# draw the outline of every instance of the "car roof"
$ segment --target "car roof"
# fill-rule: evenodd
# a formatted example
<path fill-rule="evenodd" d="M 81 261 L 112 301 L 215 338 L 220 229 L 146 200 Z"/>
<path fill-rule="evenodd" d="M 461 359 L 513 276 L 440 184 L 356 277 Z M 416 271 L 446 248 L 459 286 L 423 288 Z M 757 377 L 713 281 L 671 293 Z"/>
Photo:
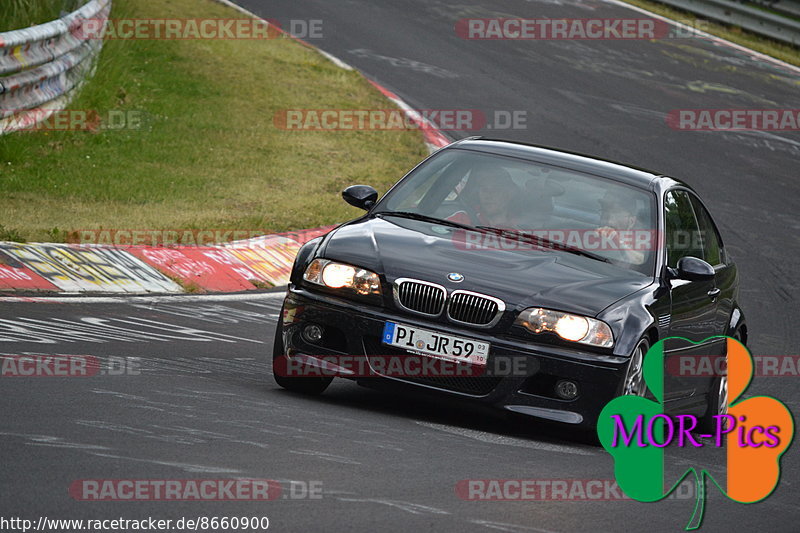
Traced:
<path fill-rule="evenodd" d="M 453 143 L 447 147 L 508 156 L 563 167 L 615 180 L 630 185 L 650 190 L 663 188 L 669 184 L 677 184 L 691 188 L 684 183 L 654 171 L 588 155 L 544 146 L 513 141 L 475 137 L 471 137 Z"/>

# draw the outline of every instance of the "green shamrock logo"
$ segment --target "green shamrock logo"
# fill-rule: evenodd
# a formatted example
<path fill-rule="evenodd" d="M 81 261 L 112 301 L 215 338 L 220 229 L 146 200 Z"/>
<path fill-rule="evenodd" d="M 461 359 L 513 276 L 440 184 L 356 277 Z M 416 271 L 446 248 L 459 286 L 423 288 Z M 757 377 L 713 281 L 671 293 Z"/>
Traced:
<path fill-rule="evenodd" d="M 602 411 L 598 420 L 597 431 L 601 444 L 614 458 L 616 479 L 621 489 L 631 498 L 644 502 L 653 502 L 666 498 L 688 475 L 693 475 L 697 486 L 695 508 L 686 530 L 696 529 L 701 525 L 704 510 L 706 480 L 711 480 L 728 498 L 741 503 L 752 503 L 766 498 L 776 487 L 780 474 L 780 458 L 792 441 L 794 431 L 792 415 L 783 403 L 771 397 L 761 396 L 738 401 L 752 380 L 753 360 L 747 348 L 735 339 L 727 337 L 727 414 L 714 415 L 715 432 L 705 437 L 712 437 L 716 446 L 726 446 L 728 478 L 724 488 L 704 469 L 689 468 L 669 487 L 664 477 L 664 448 L 678 439 L 678 445 L 682 445 L 685 427 L 694 428 L 697 421 L 689 415 L 667 415 L 664 408 L 664 340 L 657 343 L 648 351 L 643 366 L 644 378 L 655 401 L 636 396 L 623 396 L 613 399 Z M 694 423 L 688 427 L 683 424 L 688 420 Z"/>

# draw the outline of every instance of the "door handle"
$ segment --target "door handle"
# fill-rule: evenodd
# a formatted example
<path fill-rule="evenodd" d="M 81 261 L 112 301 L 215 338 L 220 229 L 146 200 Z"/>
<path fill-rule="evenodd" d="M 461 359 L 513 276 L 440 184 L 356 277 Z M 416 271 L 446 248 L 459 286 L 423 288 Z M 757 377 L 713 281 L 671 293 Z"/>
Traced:
<path fill-rule="evenodd" d="M 713 288 L 707 292 L 707 294 L 712 300 L 717 298 L 721 292 L 722 291 L 718 288 Z"/>

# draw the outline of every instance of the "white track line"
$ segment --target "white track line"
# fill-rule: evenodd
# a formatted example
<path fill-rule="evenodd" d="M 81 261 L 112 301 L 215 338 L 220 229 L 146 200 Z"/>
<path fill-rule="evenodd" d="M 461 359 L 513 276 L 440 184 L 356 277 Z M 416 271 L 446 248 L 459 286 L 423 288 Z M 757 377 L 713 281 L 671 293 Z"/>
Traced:
<path fill-rule="evenodd" d="M 329 53 L 322 50 L 317 47 L 312 45 L 301 39 L 291 36 L 296 40 L 313 49 L 331 61 L 340 68 L 347 70 L 354 70 L 352 67 L 343 61 Z M 258 20 L 261 20 L 270 24 L 270 23 L 255 13 L 228 0 L 214 0 L 217 2 L 232 8 L 244 14 L 246 14 Z M 287 32 L 283 32 L 288 35 L 292 35 Z"/>
<path fill-rule="evenodd" d="M 795 66 L 773 57 L 756 51 L 723 38 L 697 29 L 667 17 L 660 15 L 648 10 L 625 2 L 621 0 L 603 0 L 604 2 L 627 8 L 648 15 L 652 17 L 672 24 L 684 30 L 688 30 L 697 35 L 717 43 L 725 45 L 746 53 L 756 58 L 796 72 L 800 74 L 800 67 Z M 698 14 L 697 18 L 702 18 Z"/>
<path fill-rule="evenodd" d="M 155 303 L 159 302 L 182 303 L 187 303 L 217 301 L 227 302 L 234 301 L 279 299 L 285 296 L 285 292 L 269 292 L 267 293 L 242 293 L 215 295 L 216 294 L 193 295 L 180 294 L 172 295 L 146 296 L 105 296 L 41 297 L 0 296 L 0 303 L 28 303 L 77 304 L 132 303 Z"/>

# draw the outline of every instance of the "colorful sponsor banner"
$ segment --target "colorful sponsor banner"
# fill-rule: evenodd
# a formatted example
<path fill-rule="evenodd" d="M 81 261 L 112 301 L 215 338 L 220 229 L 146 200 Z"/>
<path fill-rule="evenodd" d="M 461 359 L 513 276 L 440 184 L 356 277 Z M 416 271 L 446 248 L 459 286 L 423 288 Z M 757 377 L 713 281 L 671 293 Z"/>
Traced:
<path fill-rule="evenodd" d="M 261 288 L 262 284 L 274 286 L 287 284 L 296 253 L 302 244 L 329 231 L 335 226 L 318 228 L 274 235 L 267 235 L 235 242 L 224 246 L 133 246 L 128 248 L 130 252 L 170 276 L 178 278 L 186 284 L 192 284 L 206 291 L 233 292 Z"/>
<path fill-rule="evenodd" d="M 207 291 L 214 291 L 231 292 L 256 289 L 256 287 L 250 280 L 261 280 L 259 276 L 225 250 L 214 247 L 183 247 L 177 248 L 155 247 L 137 247 L 128 250 L 133 254 L 171 276 L 179 278 L 186 284 L 193 284 Z"/>
<path fill-rule="evenodd" d="M 79 247 L 56 244 L 30 244 L 0 243 L 0 251 L 16 260 L 64 292 L 81 292 L 86 291 L 119 293 L 182 292 L 181 287 L 147 264 L 125 251 L 112 248 L 96 247 Z"/>
<path fill-rule="evenodd" d="M 311 240 L 327 233 L 336 226 L 327 226 L 318 228 L 265 236 L 232 243 L 223 248 L 247 267 L 258 275 L 258 280 L 275 286 L 284 285 L 288 283 L 295 256 L 302 245 Z"/>
<path fill-rule="evenodd" d="M 234 292 L 287 284 L 296 253 L 303 244 L 331 230 L 334 226 L 317 228 L 238 241 L 222 246 L 142 246 L 128 245 L 123 248 L 91 244 L 34 244 L 0 243 L 0 290 L 23 290 L 28 289 L 73 292 L 122 292 L 135 293 L 158 292 L 183 292 L 183 288 L 169 278 L 177 278 L 188 288 L 219 292 Z"/>
<path fill-rule="evenodd" d="M 38 274 L 10 255 L 4 254 L 0 248 L 0 291 L 7 290 L 46 290 L 53 291 L 58 290 L 58 288 Z"/>
<path fill-rule="evenodd" d="M 294 259 L 301 245 L 295 240 L 280 236 L 271 236 L 254 243 L 250 243 L 246 246 L 235 244 L 224 248 L 229 253 L 258 275 L 259 281 L 265 282 L 274 286 L 287 284 Z"/>

